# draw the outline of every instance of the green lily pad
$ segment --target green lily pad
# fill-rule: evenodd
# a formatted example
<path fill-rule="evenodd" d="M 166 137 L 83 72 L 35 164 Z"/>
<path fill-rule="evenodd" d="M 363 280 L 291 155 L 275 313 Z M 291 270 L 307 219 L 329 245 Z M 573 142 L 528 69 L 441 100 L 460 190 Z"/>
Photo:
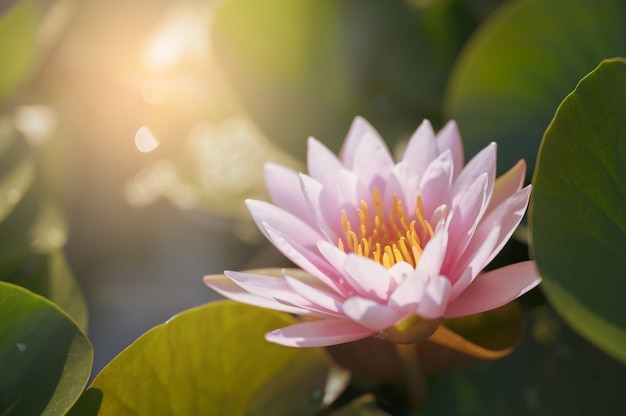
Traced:
<path fill-rule="evenodd" d="M 227 301 L 210 304 L 186 311 L 147 332 L 113 360 L 95 379 L 72 413 L 83 415 L 134 415 L 139 414 L 162 415 L 217 414 L 232 415 L 306 415 L 320 409 L 330 368 L 321 349 L 300 349 L 281 346 L 264 341 L 264 332 L 296 322 L 288 315 Z"/>
<path fill-rule="evenodd" d="M 49 299 L 71 316 L 83 331 L 87 332 L 88 312 L 83 293 L 70 268 L 63 252 L 59 250 L 51 253 L 39 255 L 33 254 L 22 260 L 17 268 L 13 270 L 5 270 L 0 280 L 20 286 Z"/>
<path fill-rule="evenodd" d="M 87 338 L 70 318 L 50 301 L 23 288 L 0 281 L 0 314 L 3 318 L 0 322 L 0 415 L 57 415 L 64 414 L 78 398 L 86 385 L 90 375 L 93 356 L 93 350 Z"/>
<path fill-rule="evenodd" d="M 577 82 L 603 59 L 626 55 L 626 3 L 621 0 L 516 0 L 507 2 L 488 19 L 468 42 L 451 74 L 445 107 L 447 116 L 457 120 L 464 139 L 466 154 L 473 155 L 493 140 L 498 142 L 498 168 L 502 173 L 522 158 L 526 159 L 530 178 L 541 139 L 559 103 L 576 86 Z"/>
<path fill-rule="evenodd" d="M 37 26 L 35 1 L 30 0 L 23 0 L 9 5 L 0 14 L 0 59 L 2 63 L 0 67 L 0 102 L 30 75 L 30 68 L 34 61 L 36 53 L 36 30 Z"/>
<path fill-rule="evenodd" d="M 549 300 L 570 325 L 606 352 L 626 363 L 626 317 L 623 294 L 626 290 L 626 276 L 623 271 L 626 260 L 626 143 L 626 59 L 605 60 L 581 81 L 573 92 L 562 103 L 544 136 L 534 178 L 534 193 L 532 198 L 530 216 L 532 251 L 543 279 L 543 289 Z"/>

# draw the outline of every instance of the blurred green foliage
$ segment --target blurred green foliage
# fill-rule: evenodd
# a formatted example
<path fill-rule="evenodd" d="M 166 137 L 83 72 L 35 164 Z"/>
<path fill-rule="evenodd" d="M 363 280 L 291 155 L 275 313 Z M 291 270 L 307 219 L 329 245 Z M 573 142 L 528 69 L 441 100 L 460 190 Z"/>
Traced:
<path fill-rule="evenodd" d="M 266 197 L 261 173 L 263 162 L 272 161 L 303 169 L 307 136 L 315 136 L 337 152 L 354 115 L 364 115 L 397 150 L 425 117 L 438 128 L 451 117 L 459 123 L 468 159 L 491 141 L 497 141 L 500 172 L 525 157 L 530 179 L 542 136 L 544 141 L 535 177 L 531 227 L 533 251 L 543 275 L 547 301 L 537 292 L 523 300 L 528 335 L 516 353 L 500 361 L 429 378 L 430 396 L 423 414 L 552 414 L 625 413 L 620 390 L 626 383 L 624 360 L 626 324 L 619 295 L 624 284 L 621 262 L 624 251 L 622 202 L 625 102 L 623 59 L 606 63 L 586 77 L 570 97 L 560 104 L 584 76 L 606 58 L 626 55 L 626 6 L 622 0 L 388 0 L 265 0 L 100 2 L 61 0 L 0 0 L 0 281 L 0 326 L 0 414 L 64 413 L 87 382 L 93 353 L 83 332 L 88 325 L 85 301 L 64 252 L 69 237 L 68 222 L 84 225 L 71 230 L 78 246 L 126 250 L 139 246 L 131 231 L 119 233 L 110 223 L 130 228 L 111 201 L 142 206 L 163 197 L 213 231 L 219 227 L 256 242 L 242 200 Z M 215 407 L 251 413 L 282 403 L 284 413 L 373 414 L 408 412 L 403 394 L 385 395 L 387 386 L 350 390 L 330 409 L 320 410 L 320 393 L 329 368 L 320 350 L 287 350 L 265 343 L 261 333 L 285 324 L 290 318 L 231 304 L 218 304 L 190 310 L 145 334 L 99 375 L 73 412 L 77 414 L 117 414 L 122 399 L 135 411 L 187 413 Z M 42 104 L 59 122 L 45 143 L 25 130 L 18 117 L 21 107 Z M 159 143 L 155 151 L 140 155 L 129 138 L 142 124 L 151 126 Z M 78 201 L 94 211 L 84 222 L 68 217 L 65 209 Z M 497 260 L 501 265 L 526 258 L 525 246 L 520 250 L 505 250 Z M 467 334 L 486 334 L 467 321 L 458 330 Z M 74 192 L 84 175 L 86 185 L 93 193 Z M 126 185 L 126 201 L 121 201 L 122 182 L 139 170 Z M 583 337 L 567 329 L 555 311 Z M 313 401 L 301 399 L 314 390 Z M 590 341 L 615 358 L 605 356 Z"/>

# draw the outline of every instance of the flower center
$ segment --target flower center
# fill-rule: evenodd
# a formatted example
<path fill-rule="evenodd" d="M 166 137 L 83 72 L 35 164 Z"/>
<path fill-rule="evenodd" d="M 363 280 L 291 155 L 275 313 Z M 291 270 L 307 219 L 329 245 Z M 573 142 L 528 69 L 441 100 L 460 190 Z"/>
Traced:
<path fill-rule="evenodd" d="M 372 192 L 371 209 L 365 201 L 361 200 L 361 207 L 357 209 L 359 223 L 356 229 L 349 221 L 345 210 L 342 211 L 342 231 L 343 235 L 338 241 L 338 247 L 347 253 L 352 252 L 365 257 L 371 258 L 388 269 L 398 262 L 404 261 L 416 267 L 426 242 L 433 236 L 433 230 L 429 223 L 424 219 L 425 211 L 420 195 L 417 197 L 415 213 L 410 216 L 406 215 L 402 203 L 394 193 L 390 209 L 386 210 L 378 189 L 374 188 Z"/>

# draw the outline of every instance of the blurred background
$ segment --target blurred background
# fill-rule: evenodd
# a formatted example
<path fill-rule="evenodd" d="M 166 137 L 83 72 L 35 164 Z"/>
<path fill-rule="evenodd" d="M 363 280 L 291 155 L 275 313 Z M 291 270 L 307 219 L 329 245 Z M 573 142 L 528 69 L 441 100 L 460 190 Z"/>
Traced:
<path fill-rule="evenodd" d="M 2 226 L 7 237 L 22 233 L 31 255 L 20 267 L 38 268 L 42 253 L 60 252 L 83 292 L 88 311 L 88 332 L 95 349 L 94 374 L 142 333 L 183 310 L 219 298 L 202 284 L 202 276 L 230 269 L 280 265 L 284 262 L 252 226 L 243 202 L 247 198 L 266 198 L 262 173 L 263 163 L 271 161 L 303 169 L 307 136 L 315 136 L 337 152 L 355 114 L 366 116 L 394 146 L 409 136 L 425 116 L 440 128 L 442 99 L 449 68 L 470 32 L 498 5 L 499 1 L 329 1 L 309 2 L 273 1 L 271 7 L 255 1 L 207 1 L 140 0 L 132 1 L 21 0 L 0 2 L 0 51 L 4 59 L 0 69 L 1 140 L 19 149 L 3 155 L 5 165 L 16 171 L 17 161 L 28 163 L 11 204 L 30 200 L 36 212 L 23 228 L 12 226 L 14 214 Z"/>
<path fill-rule="evenodd" d="M 425 117 L 438 129 L 451 117 L 458 121 L 468 159 L 492 140 L 498 141 L 499 174 L 525 157 L 530 181 L 540 140 L 561 100 L 604 58 L 626 55 L 626 6 L 622 0 L 209 0 L 106 0 L 0 0 L 0 270 L 6 279 L 46 295 L 70 313 L 87 332 L 95 350 L 94 375 L 118 353 L 146 331 L 182 311 L 220 298 L 202 283 L 202 276 L 233 269 L 284 265 L 284 260 L 262 237 L 251 222 L 243 201 L 247 198 L 267 199 L 262 172 L 267 161 L 305 170 L 306 139 L 312 135 L 337 152 L 355 115 L 369 119 L 396 153 Z M 569 329 L 537 290 L 524 297 L 527 338 L 517 351 L 506 359 L 440 379 L 434 402 L 455 408 L 447 392 L 455 390 L 467 414 L 479 414 L 485 403 L 504 414 L 588 414 L 598 409 L 598 396 L 610 408 L 625 406 L 619 385 L 626 383 L 624 367 Z M 494 262 L 499 266 L 528 258 L 523 229 Z"/>

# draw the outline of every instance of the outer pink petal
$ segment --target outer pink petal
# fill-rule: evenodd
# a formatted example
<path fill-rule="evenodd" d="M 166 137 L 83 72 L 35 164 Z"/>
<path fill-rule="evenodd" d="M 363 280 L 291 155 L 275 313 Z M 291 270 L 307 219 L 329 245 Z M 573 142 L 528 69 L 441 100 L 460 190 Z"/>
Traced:
<path fill-rule="evenodd" d="M 501 230 L 499 225 L 495 225 L 490 232 L 478 247 L 478 249 L 470 252 L 468 251 L 467 259 L 463 265 L 457 266 L 455 274 L 447 274 L 452 284 L 452 289 L 450 297 L 451 302 L 459 296 L 483 269 L 487 265 L 487 260 L 491 255 L 498 240 Z"/>
<path fill-rule="evenodd" d="M 379 331 L 391 326 L 402 317 L 400 312 L 370 299 L 355 296 L 346 300 L 343 305 L 343 310 L 346 316 L 363 326 L 374 331 Z"/>
<path fill-rule="evenodd" d="M 298 240 L 304 246 L 315 247 L 318 241 L 324 237 L 319 231 L 313 228 L 306 222 L 292 214 L 267 202 L 255 200 L 245 200 L 250 212 L 258 227 L 265 235 L 269 240 L 269 236 L 265 231 L 264 223 L 270 224 L 272 228 L 282 233 L 288 234 L 292 233 L 298 236 Z"/>
<path fill-rule="evenodd" d="M 368 121 L 358 115 L 353 121 L 346 138 L 344 142 L 340 153 L 340 157 L 344 164 L 350 169 L 354 168 L 356 153 L 357 148 L 360 144 L 361 139 L 368 134 L 378 138 L 382 141 L 380 134 L 377 131 Z"/>
<path fill-rule="evenodd" d="M 251 294 L 270 299 L 274 299 L 280 303 L 312 311 L 319 316 L 330 317 L 338 315 L 304 298 L 294 291 L 283 278 L 279 278 L 256 274 L 252 274 L 229 271 L 224 273 L 238 285 Z"/>
<path fill-rule="evenodd" d="M 326 189 L 319 182 L 305 174 L 300 174 L 300 178 L 302 189 L 310 210 L 313 214 L 311 222 L 315 224 L 328 240 L 337 242 L 338 238 L 337 230 L 341 228 L 341 210 L 336 199 L 336 194 Z"/>
<path fill-rule="evenodd" d="M 443 153 L 447 150 L 451 150 L 453 161 L 453 176 L 456 180 L 462 170 L 464 165 L 464 152 L 460 133 L 457 125 L 455 121 L 451 120 L 437 133 L 437 144 L 439 149 L 439 153 Z"/>
<path fill-rule="evenodd" d="M 265 337 L 268 341 L 291 347 L 322 347 L 350 342 L 367 337 L 375 332 L 346 319 L 323 319 L 314 321 L 300 323 L 289 326 L 267 333 Z"/>
<path fill-rule="evenodd" d="M 309 316 L 320 316 L 318 314 L 306 309 L 300 307 L 284 304 L 277 301 L 272 298 L 259 296 L 248 292 L 228 278 L 216 279 L 216 276 L 205 276 L 203 280 L 206 285 L 220 294 L 225 297 L 235 301 L 251 305 L 298 315 Z"/>
<path fill-rule="evenodd" d="M 426 169 L 430 164 L 440 153 L 437 144 L 434 131 L 431 124 L 428 120 L 424 120 L 411 137 L 408 143 L 403 156 L 402 161 L 411 164 L 417 175 L 421 176 Z"/>
<path fill-rule="evenodd" d="M 492 142 L 471 159 L 456 179 L 453 186 L 453 199 L 456 200 L 463 190 L 468 187 L 482 174 L 487 172 L 488 176 L 488 190 L 487 195 L 490 200 L 495 180 L 496 164 L 496 158 L 497 146 L 495 142 Z"/>
<path fill-rule="evenodd" d="M 267 187 L 271 198 L 275 205 L 289 212 L 306 221 L 312 217 L 301 189 L 299 174 L 295 171 L 286 167 L 271 163 L 265 164 L 265 174 Z"/>
<path fill-rule="evenodd" d="M 485 172 L 476 179 L 474 183 L 464 190 L 462 195 L 458 198 L 457 205 L 453 207 L 454 213 L 450 220 L 449 233 L 449 242 L 443 269 L 448 270 L 461 256 L 471 239 L 477 227 L 482 214 L 486 208 L 488 202 L 487 197 L 488 178 Z"/>
<path fill-rule="evenodd" d="M 327 310 L 335 313 L 341 316 L 341 307 L 342 299 L 339 297 L 325 290 L 307 284 L 298 279 L 285 274 L 285 280 L 292 290 L 299 295 L 307 300 L 320 306 Z"/>
<path fill-rule="evenodd" d="M 311 177 L 318 181 L 322 186 L 330 189 L 334 189 L 336 185 L 336 179 L 338 172 L 346 168 L 339 159 L 325 146 L 322 143 L 311 137 L 308 140 L 307 161 L 308 173 Z"/>
<path fill-rule="evenodd" d="M 452 267 L 454 268 L 450 272 L 451 277 L 462 273 L 469 263 L 475 252 L 479 250 L 485 240 L 495 226 L 500 227 L 500 235 L 489 256 L 485 259 L 482 266 L 474 263 L 477 268 L 476 273 L 484 267 L 499 253 L 511 236 L 521 221 L 525 213 L 530 195 L 531 188 L 530 185 L 515 194 L 485 217 L 478 226 L 462 257 Z"/>
<path fill-rule="evenodd" d="M 311 250 L 299 244 L 298 241 L 288 237 L 274 230 L 268 224 L 264 223 L 262 225 L 275 247 L 294 263 L 320 280 L 330 288 L 343 295 L 346 295 L 352 292 L 346 291 L 346 286 L 341 279 L 337 279 L 338 272 L 325 260 L 315 248 Z"/>
<path fill-rule="evenodd" d="M 483 274 L 476 278 L 453 302 L 449 303 L 445 314 L 446 318 L 454 318 L 479 313 L 499 307 L 519 297 L 539 284 L 541 280 L 534 261 L 527 261 L 503 267 Z"/>
<path fill-rule="evenodd" d="M 517 164 L 504 174 L 497 178 L 495 182 L 493 192 L 489 206 L 485 214 L 487 214 L 500 205 L 506 200 L 512 196 L 522 188 L 524 182 L 526 171 L 526 163 L 522 158 Z"/>
<path fill-rule="evenodd" d="M 379 135 L 365 134 L 355 150 L 355 158 L 352 169 L 358 177 L 360 181 L 368 189 L 375 187 L 384 192 L 385 183 L 394 166 L 394 161 L 386 144 Z"/>

